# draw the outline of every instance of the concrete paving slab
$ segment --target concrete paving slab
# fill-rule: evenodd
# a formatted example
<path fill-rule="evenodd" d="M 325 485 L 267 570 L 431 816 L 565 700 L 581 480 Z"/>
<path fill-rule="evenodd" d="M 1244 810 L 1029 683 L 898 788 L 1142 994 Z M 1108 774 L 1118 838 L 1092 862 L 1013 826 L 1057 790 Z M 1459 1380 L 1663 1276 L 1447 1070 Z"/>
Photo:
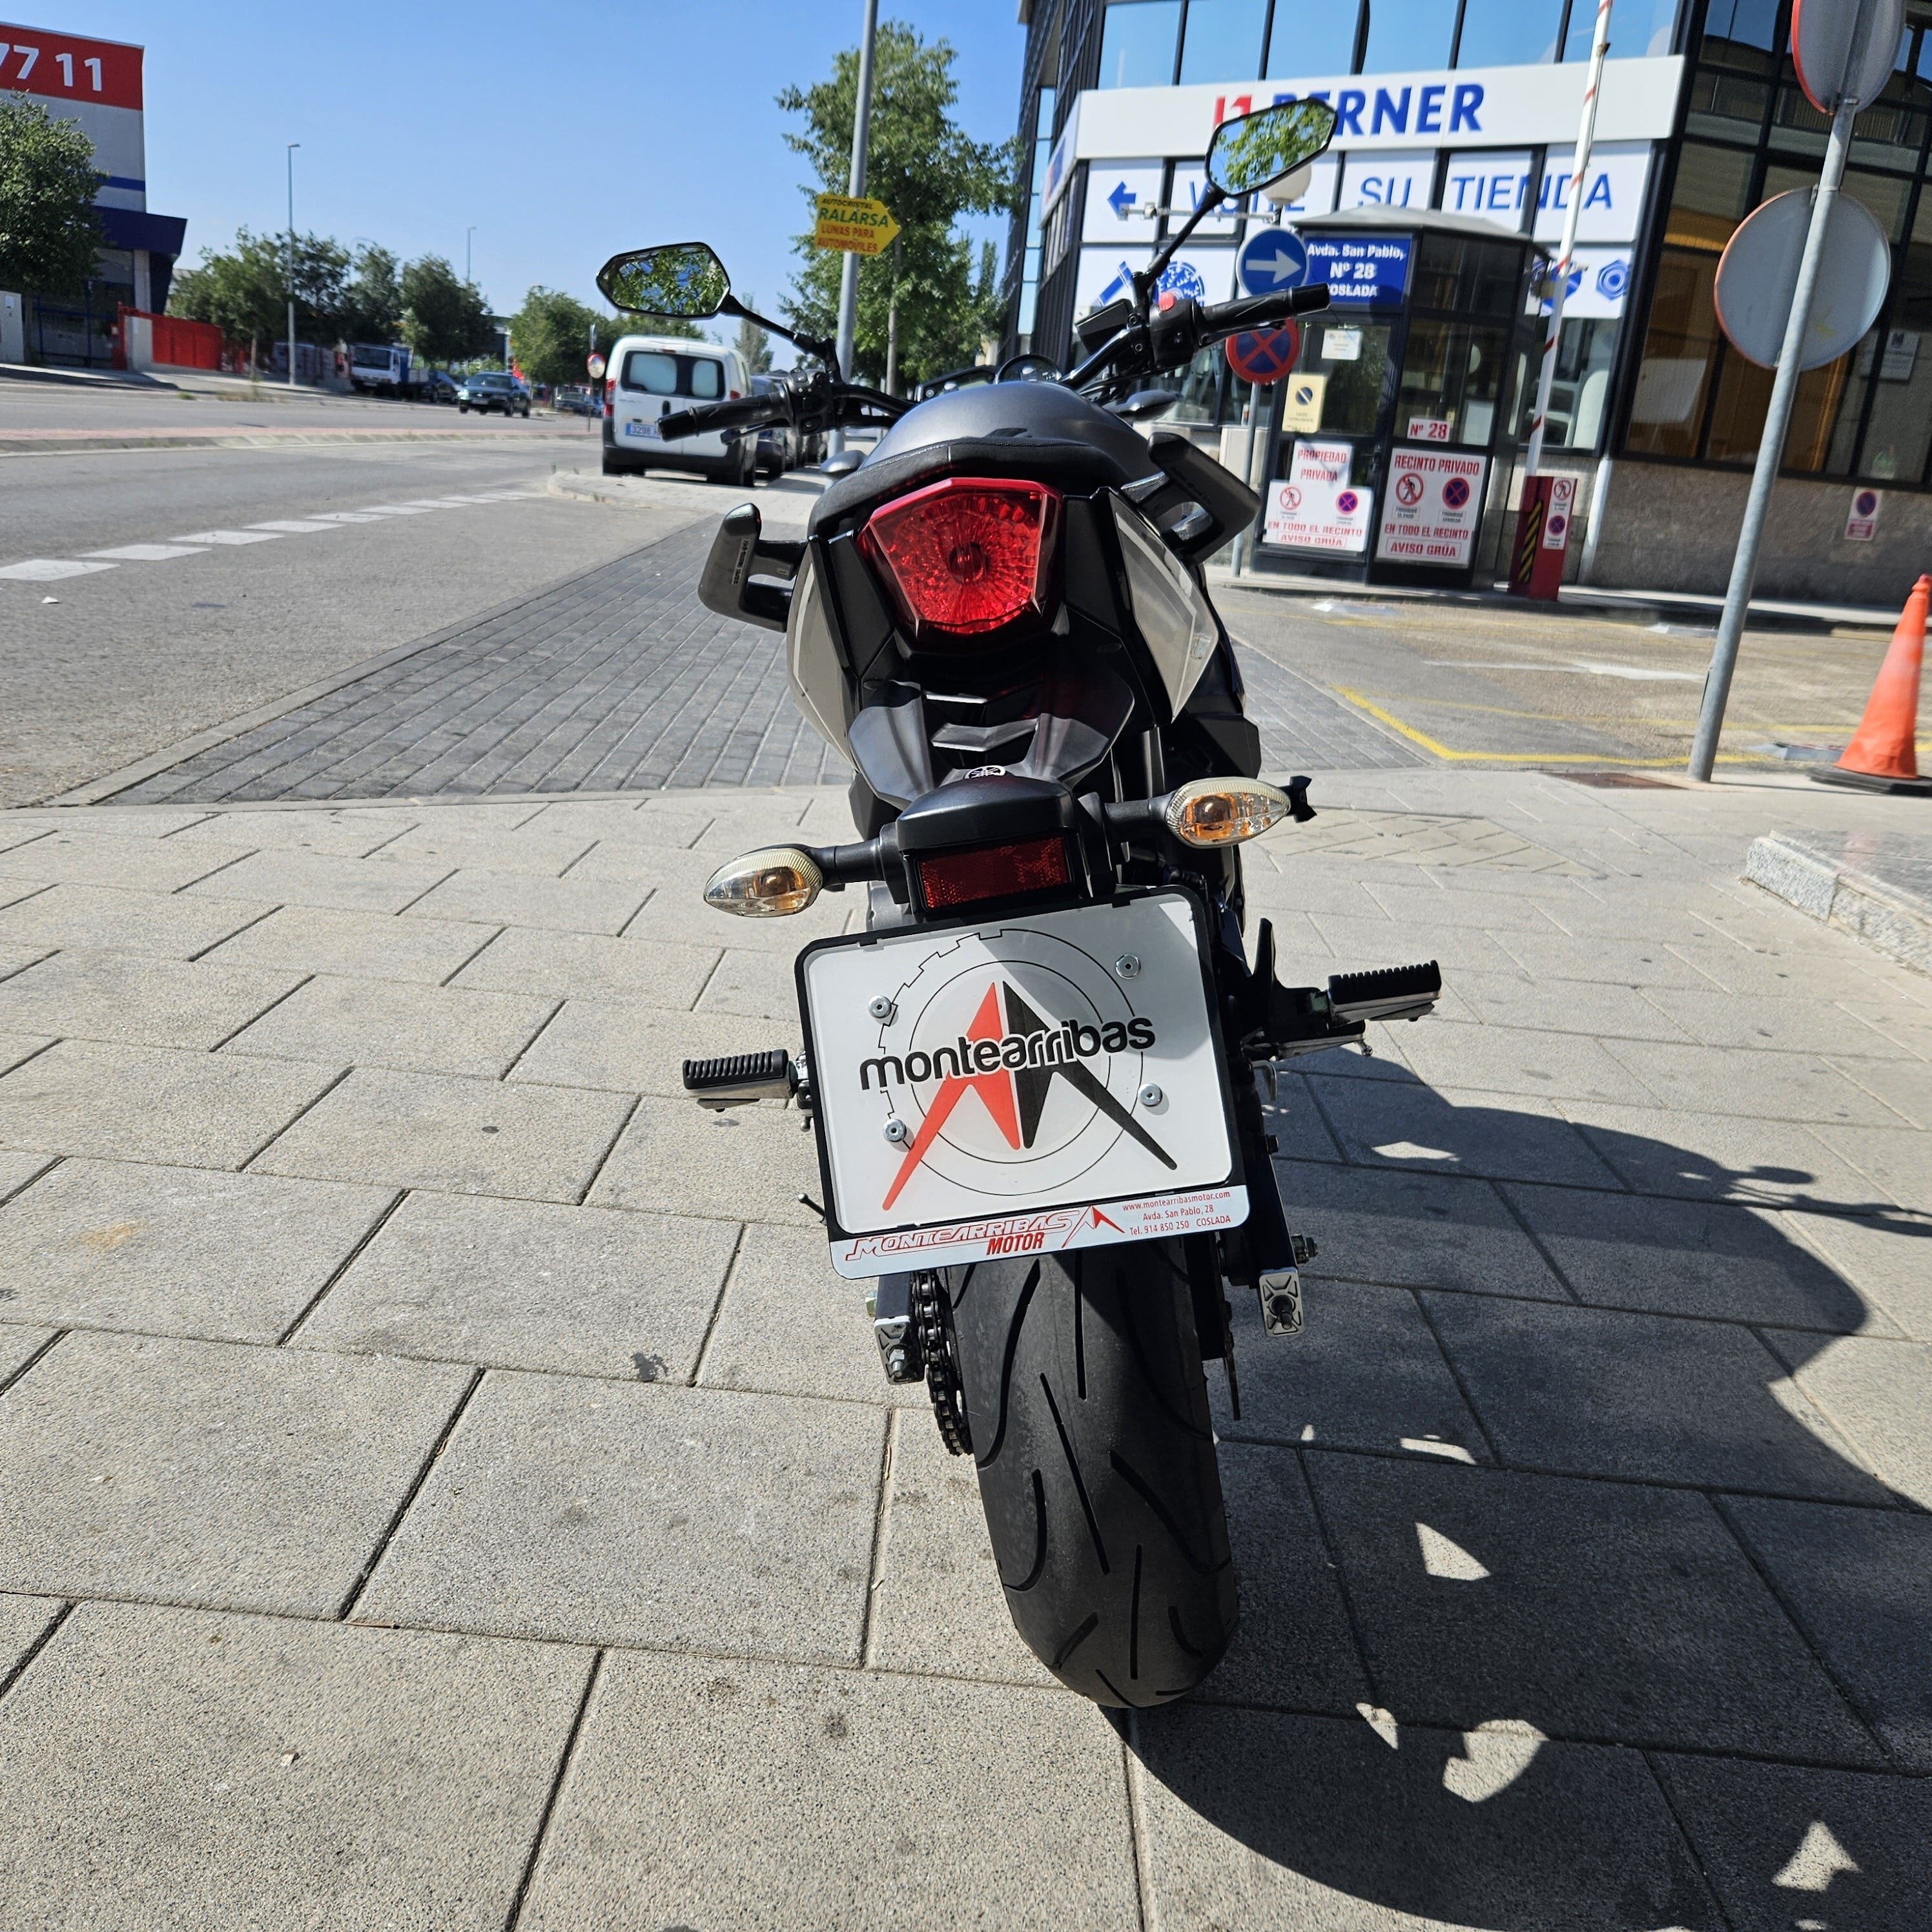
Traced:
<path fill-rule="evenodd" d="M 0 853 L 0 875 L 44 881 L 124 887 L 136 884 L 148 892 L 172 892 L 202 879 L 219 876 L 246 856 L 247 846 L 202 842 L 180 846 L 152 837 L 134 838 L 62 830 Z M 225 884 L 216 896 L 224 898 L 251 896 L 249 886 Z"/>
<path fill-rule="evenodd" d="M 0 984 L 0 1027 L 20 1032 L 57 1035 L 128 1046 L 212 1049 L 302 983 L 299 974 L 145 957 L 124 952 L 74 950 L 56 953 Z"/>
<path fill-rule="evenodd" d="M 754 1222 L 746 1226 L 705 1354 L 702 1384 L 901 1406 L 924 1414 L 930 1407 L 925 1384 L 894 1384 L 886 1382 L 864 1303 L 867 1282 L 845 1280 L 832 1273 L 823 1232 Z"/>
<path fill-rule="evenodd" d="M 28 951 L 68 947 L 116 950 L 184 961 L 205 952 L 272 910 L 270 903 L 62 884 L 0 910 L 0 947 Z"/>
<path fill-rule="evenodd" d="M 1672 945 L 1643 938 L 1618 939 L 1600 934 L 1576 937 L 1513 932 L 1496 934 L 1495 941 L 1522 969 L 1539 979 L 1615 984 L 1632 987 L 1670 986 L 1706 988 L 1712 981 Z"/>
<path fill-rule="evenodd" d="M 738 1231 L 730 1223 L 430 1193 L 410 1194 L 294 1336 L 294 1346 L 346 1352 L 409 1356 L 643 1381 L 689 1379 L 730 1264 Z"/>
<path fill-rule="evenodd" d="M 1918 1932 L 1926 1922 L 1927 1846 L 1932 1844 L 1932 1784 L 1910 1778 L 1710 1758 L 1660 1755 L 1652 1762 L 1704 1872 L 1719 1893 L 1731 1932 L 1787 1932 L 1794 1925 L 1857 1928 L 1858 1932 Z"/>
<path fill-rule="evenodd" d="M 510 1080 L 670 1096 L 696 1111 L 681 1084 L 683 1060 L 716 1057 L 777 1046 L 796 1052 L 802 1040 L 798 1028 L 748 1022 L 742 1016 L 682 1012 L 629 1000 L 570 998 L 511 1070 Z"/>
<path fill-rule="evenodd" d="M 128 1597 L 327 1618 L 338 1612 L 467 1384 L 470 1371 L 460 1366 L 326 1355 L 199 1341 L 81 1331 L 68 1334 L 9 1390 L 0 1408 L 0 1503 L 10 1528 L 0 1552 L 0 1588 L 58 1594 Z"/>
<path fill-rule="evenodd" d="M 1886 1107 L 1893 1118 L 1880 1124 L 1894 1124 L 1900 1121 L 1922 1132 L 1932 1126 L 1932 1078 L 1922 1060 L 1904 1057 L 1902 1049 L 1898 1058 L 1889 1060 L 1833 1054 L 1826 1063 Z"/>
<path fill-rule="evenodd" d="M 172 837 L 213 816 L 203 808 L 147 808 L 137 811 L 64 807 L 40 810 L 13 808 L 0 815 L 0 844 L 11 844 L 51 832 L 68 834 L 89 833 L 117 838 L 164 838 Z M 230 842 L 248 844 L 246 838 Z"/>
<path fill-rule="evenodd" d="M 1726 992 L 1656 987 L 1643 995 L 1648 1003 L 1676 1022 L 1690 1037 L 1708 1047 L 1752 1048 L 1796 1054 L 1911 1058 L 1910 1049 L 1893 1043 L 1830 999 L 1742 996 Z"/>
<path fill-rule="evenodd" d="M 584 1642 L 678 1647 L 709 1654 L 857 1663 L 880 1484 L 885 1415 L 858 1405 L 494 1372 L 486 1376 L 357 1606 L 364 1619 Z"/>
<path fill-rule="evenodd" d="M 1865 1766 L 1881 1763 L 1874 1745 L 1707 1499 L 1681 1491 L 1348 1455 L 1310 1454 L 1306 1466 L 1381 1700 L 1399 1720 L 1468 1731 L 1499 1717 L 1528 1722 L 1546 1735 L 1652 1746 L 1682 1745 Z"/>
<path fill-rule="evenodd" d="M 1870 1178 L 1833 1150 L 1821 1136 L 1847 1131 L 1742 1115 L 1628 1108 L 1595 1101 L 1565 1100 L 1562 1110 L 1618 1178 L 1637 1195 L 1737 1202 L 1780 1207 L 1844 1208 L 1866 1211 L 1894 1204 Z"/>
<path fill-rule="evenodd" d="M 1864 1174 L 1884 1198 L 1900 1208 L 1918 1212 L 1932 1202 L 1932 1135 L 1913 1130 L 1820 1124 L 1816 1136 L 1838 1156 Z M 0 984 L 0 998 L 4 998 L 6 986 Z"/>
<path fill-rule="evenodd" d="M 1276 1160 L 1276 1170 L 1291 1227 L 1316 1237 L 1318 1253 L 1304 1272 L 1311 1276 L 1448 1288 L 1566 1301 L 1570 1297 L 1490 1182 L 1396 1168 L 1341 1168 L 1324 1163 Z"/>
<path fill-rule="evenodd" d="M 1309 1076 L 1297 1072 L 1280 1073 L 1272 1093 L 1264 1082 L 1257 1079 L 1265 1132 L 1273 1137 L 1275 1151 L 1288 1160 L 1341 1163 L 1346 1156 L 1316 1102 Z M 1330 1084 L 1355 1084 L 1352 1074 L 1345 1080 Z"/>
<path fill-rule="evenodd" d="M 758 950 L 726 950 L 716 970 L 706 981 L 696 1010 L 701 1012 L 740 1015 L 798 1030 L 799 1002 L 792 956 Z"/>
<path fill-rule="evenodd" d="M 615 936 L 623 931 L 645 902 L 646 889 L 636 884 L 575 877 L 554 878 L 496 869 L 470 868 L 458 871 L 408 910 L 404 922 L 410 926 L 427 920 L 548 928 Z"/>
<path fill-rule="evenodd" d="M 820 1228 L 823 1223 L 796 1198 L 802 1191 L 818 1198 L 821 1181 L 814 1145 L 795 1110 L 763 1103 L 715 1114 L 684 1100 L 646 1096 L 641 1100 L 589 1197 L 594 1205 Z"/>
<path fill-rule="evenodd" d="M 593 838 L 572 830 L 546 832 L 526 825 L 518 830 L 460 828 L 446 823 L 439 816 L 424 820 L 382 849 L 381 861 L 401 864 L 436 863 L 447 870 L 485 866 L 500 874 L 556 878 L 592 848 Z"/>
<path fill-rule="evenodd" d="M 1505 1462 L 1543 1469 L 1875 1503 L 1890 1498 L 1820 1412 L 1790 1388 L 1783 1366 L 1752 1332 L 1732 1324 L 1426 1292 L 1424 1300 L 1464 1388 Z"/>
<path fill-rule="evenodd" d="M 272 1344 L 323 1286 L 394 1198 L 388 1190 L 91 1160 L 68 1160 L 0 1210 L 0 1317 L 70 1328 L 100 1328 Z"/>
<path fill-rule="evenodd" d="M 1847 1334 L 1898 1332 L 1890 1317 L 1860 1295 L 1792 1232 L 1784 1218 L 1768 1210 L 1705 1202 L 1678 1202 L 1510 1184 L 1502 1190 L 1582 1300 L 1597 1305 L 1740 1322 L 1783 1322 L 1798 1328 Z"/>
<path fill-rule="evenodd" d="M 1785 1220 L 1864 1298 L 1884 1308 L 1904 1331 L 1922 1340 L 1932 1340 L 1932 1213 L 1894 1212 L 1870 1216 L 1790 1214 Z"/>
<path fill-rule="evenodd" d="M 528 1199 L 575 1202 L 584 1194 L 623 1123 L 629 1103 L 621 1096 L 374 1068 L 358 1068 L 266 1150 L 251 1171 Z M 237 1054 L 236 1064 L 258 1064 Z"/>
<path fill-rule="evenodd" d="M 1024 1684 L 1054 1691 L 1058 1684 L 1013 1629 L 987 1531 L 973 1458 L 950 1454 L 932 1422 L 921 1384 L 920 1408 L 897 1417 L 892 1437 L 886 1510 L 881 1526 L 866 1662 L 874 1668 Z"/>
<path fill-rule="evenodd" d="M 671 824 L 662 829 L 663 844 L 652 842 L 647 838 L 606 837 L 571 869 L 568 878 L 636 888 L 640 892 L 672 892 L 685 896 L 701 910 L 702 889 L 724 861 L 717 852 L 694 850 L 677 841 L 676 832 L 688 829 L 694 838 L 696 830 Z M 655 821 L 644 828 L 647 835 L 659 831 Z"/>
<path fill-rule="evenodd" d="M 75 1612 L 7 1700 L 10 1748 L 0 1760 L 0 1808 L 32 1828 L 0 1834 L 0 1888 L 21 1926 L 137 1925 L 161 1932 L 256 1924 L 304 1932 L 392 1924 L 496 1932 L 510 1910 L 579 1702 L 590 1659 L 568 1648 L 119 1604 L 86 1604 Z"/>
<path fill-rule="evenodd" d="M 205 1054 L 138 1048 L 63 1040 L 0 1078 L 0 1144 L 23 1150 L 205 1167 L 238 1168 L 338 1077 L 334 1070 L 284 1061 L 226 1059 Z"/>
<path fill-rule="evenodd" d="M 734 956 L 748 954 L 768 957 L 788 973 L 796 954 L 811 940 L 842 934 L 855 913 L 863 917 L 863 899 L 854 890 L 824 894 L 806 911 L 782 919 L 760 920 L 735 916 L 704 904 L 699 890 L 667 884 L 658 887 L 625 931 L 626 938 L 685 944 L 714 944 L 728 950 L 724 970 L 731 968 Z"/>
<path fill-rule="evenodd" d="M 362 812 L 352 808 L 343 810 L 220 811 L 203 816 L 178 835 L 186 842 L 214 842 L 274 850 L 304 850 L 350 857 L 365 856 L 407 832 L 422 815 L 395 808 Z"/>
<path fill-rule="evenodd" d="M 1639 988 L 1599 983 L 1580 1000 L 1570 982 L 1537 980 L 1522 973 L 1474 973 L 1458 970 L 1444 986 L 1464 1004 L 1474 1018 L 1484 1024 L 1540 1029 L 1600 1039 L 1624 1038 L 1685 1040 L 1692 1036 L 1660 1004 L 1666 988 Z M 1435 1016 L 1416 1028 L 1434 1024 Z"/>
<path fill-rule="evenodd" d="M 692 1006 L 722 956 L 722 945 L 672 945 L 571 932 L 512 929 L 506 931 L 461 971 L 453 984 L 484 990 L 622 998 L 683 1010 Z"/>
<path fill-rule="evenodd" d="M 1816 1336 L 1772 1329 L 1765 1330 L 1766 1339 L 1790 1370 L 1803 1394 L 1828 1417 L 1835 1429 L 1859 1450 L 1864 1462 L 1892 1489 L 1925 1510 L 1932 1508 L 1932 1345 L 1862 1336 L 1823 1342 Z"/>
<path fill-rule="evenodd" d="M 1393 878 L 1364 866 L 1364 890 L 1388 917 L 1411 928 L 1433 926 L 1472 927 L 1499 934 L 1514 932 L 1545 934 L 1562 932 L 1565 928 L 1544 912 L 1545 896 L 1489 891 L 1468 878 L 1457 878 L 1453 882 L 1434 874 L 1420 880 L 1405 874 Z"/>
<path fill-rule="evenodd" d="M 1616 1187 L 1616 1177 L 1552 1102 L 1539 1096 L 1318 1078 L 1310 1084 L 1349 1162 L 1358 1165 L 1596 1187 Z"/>
<path fill-rule="evenodd" d="M 52 1036 L 0 1033 L 0 1075 L 10 1070 L 52 1044 Z"/>
<path fill-rule="evenodd" d="M 0 1597 L 0 1682 L 8 1678 L 45 1634 L 63 1608 L 62 1599 L 11 1594 Z"/>
<path fill-rule="evenodd" d="M 1406 1058 L 1420 1078 L 1432 1086 L 1560 1097 L 1588 1098 L 1637 1106 L 1649 1104 L 1655 1097 L 1647 1085 L 1600 1042 L 1584 1035 L 1488 1024 L 1472 1026 L 1432 1018 L 1402 1032 Z"/>
<path fill-rule="evenodd" d="M 51 1165 L 50 1156 L 42 1154 L 0 1150 L 0 1202 L 9 1198 Z M 4 1054 L 0 1054 L 0 1066 L 5 1065 Z"/>
<path fill-rule="evenodd" d="M 1795 1052 L 1620 1041 L 1606 1045 L 1605 1052 L 1636 1076 L 1665 1107 L 1676 1111 L 1733 1113 L 1786 1122 L 1813 1121 L 1898 1127 L 1905 1124 L 1900 1115 L 1816 1055 Z M 1627 1097 L 1606 1093 L 1577 1096 L 1619 1102 Z"/>
<path fill-rule="evenodd" d="M 256 854 L 221 873 L 198 890 L 218 890 L 224 897 L 249 896 L 272 899 L 275 903 L 345 910 L 395 914 L 422 896 L 454 868 L 438 860 L 382 862 L 310 850 L 290 849 Z"/>
<path fill-rule="evenodd" d="M 285 905 L 210 954 L 209 963 L 246 965 L 437 985 L 450 977 L 490 941 L 491 931 L 454 917 L 397 916 L 390 914 Z"/>
<path fill-rule="evenodd" d="M 1442 1454 L 1462 1460 L 1490 1460 L 1482 1431 L 1462 1400 L 1431 1330 L 1410 1289 L 1304 1279 L 1305 1330 L 1297 1337 L 1270 1336 L 1262 1329 L 1256 1298 L 1249 1291 L 1231 1290 L 1242 1414 L 1234 1420 L 1220 1366 L 1208 1365 L 1208 1386 L 1215 1427 L 1221 1440 L 1351 1447 L 1398 1454 Z"/>
<path fill-rule="evenodd" d="M 505 994 L 320 974 L 230 1039 L 224 1051 L 237 1054 L 272 1055 L 332 1065 L 375 1066 L 500 1080 L 556 1009 L 556 1000 L 545 996 Z"/>
<path fill-rule="evenodd" d="M 5 1318 L 5 1325 L 0 1325 L 0 1383 L 20 1372 L 58 1331 L 50 1328 L 16 1324 L 15 1310 L 8 1305 L 0 1310 Z"/>
<path fill-rule="evenodd" d="M 1433 959 L 1440 962 L 1445 979 L 1464 971 L 1508 972 L 1518 964 L 1512 956 L 1500 950 L 1500 940 L 1477 928 L 1396 924 L 1394 921 L 1346 919 L 1332 914 L 1312 913 L 1307 916 L 1325 946 L 1346 970 L 1363 970 Z"/>
<path fill-rule="evenodd" d="M 1932 1772 L 1932 1520 L 1923 1514 L 1738 1498 L 1726 1502 L 1726 1512 L 1807 1635 L 1901 1768 L 1922 1776 Z"/>
<path fill-rule="evenodd" d="M 1118 1741 L 1096 1710 L 1062 1693 L 918 1678 L 644 1656 L 608 1657 L 535 1874 L 521 1932 L 835 1925 L 862 1932 L 941 1924 L 963 1909 L 960 1868 L 934 1846 L 970 1846 L 970 1912 L 985 1924 L 1124 1926 L 1138 1923 L 1133 1850 Z M 883 1817 L 906 1820 L 906 1828 L 880 1832 Z"/>
<path fill-rule="evenodd" d="M 1403 1721 L 1394 1750 L 1364 1721 L 1214 1708 L 1186 1702 L 1138 1715 L 1133 1776 L 1144 1834 L 1153 1922 L 1164 1927 L 1334 1928 L 1334 1932 L 1441 1932 L 1478 1926 L 1502 1932 L 1628 1932 L 1634 1926 L 1716 1932 L 1724 1925 L 1642 1758 L 1630 1751 L 1479 1732 L 1472 1737 Z"/>

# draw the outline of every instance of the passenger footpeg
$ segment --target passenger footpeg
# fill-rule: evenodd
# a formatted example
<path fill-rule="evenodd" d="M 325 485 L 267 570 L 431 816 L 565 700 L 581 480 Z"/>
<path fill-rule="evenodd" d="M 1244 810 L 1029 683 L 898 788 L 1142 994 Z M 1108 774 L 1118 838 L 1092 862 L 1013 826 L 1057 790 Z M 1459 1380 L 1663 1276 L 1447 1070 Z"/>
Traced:
<path fill-rule="evenodd" d="M 881 1276 L 866 1298 L 887 1382 L 895 1384 L 915 1383 L 925 1378 L 925 1366 L 920 1328 L 914 1305 L 914 1274 L 899 1274 Z"/>
<path fill-rule="evenodd" d="M 687 1094 L 700 1104 L 714 1111 L 766 1100 L 788 1101 L 796 1096 L 802 1107 L 809 1106 L 809 1090 L 805 1058 L 781 1048 L 757 1052 L 682 1062 L 682 1082 Z"/>
<path fill-rule="evenodd" d="M 1442 988 L 1440 969 L 1436 962 L 1331 976 L 1326 988 L 1283 987 L 1276 981 L 1275 947 L 1271 923 L 1263 920 L 1258 929 L 1256 964 L 1246 985 L 1238 992 L 1243 1050 L 1249 1060 L 1268 1062 L 1351 1042 L 1363 1042 L 1367 1022 L 1418 1018 L 1432 1010 Z"/>

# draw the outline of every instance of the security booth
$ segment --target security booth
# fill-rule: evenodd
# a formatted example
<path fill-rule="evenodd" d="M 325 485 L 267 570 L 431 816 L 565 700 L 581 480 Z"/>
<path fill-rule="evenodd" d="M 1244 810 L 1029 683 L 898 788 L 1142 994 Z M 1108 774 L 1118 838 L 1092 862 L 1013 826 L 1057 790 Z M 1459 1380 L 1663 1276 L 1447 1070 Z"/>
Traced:
<path fill-rule="evenodd" d="M 1355 581 L 1468 587 L 1477 575 L 1492 478 L 1498 468 L 1507 485 L 1534 317 L 1526 312 L 1534 245 L 1530 237 L 1484 219 L 1431 209 L 1374 206 L 1300 219 L 1294 225 L 1307 250 L 1306 280 L 1330 284 L 1330 308 L 1306 320 L 1294 371 L 1280 385 L 1256 568 Z"/>

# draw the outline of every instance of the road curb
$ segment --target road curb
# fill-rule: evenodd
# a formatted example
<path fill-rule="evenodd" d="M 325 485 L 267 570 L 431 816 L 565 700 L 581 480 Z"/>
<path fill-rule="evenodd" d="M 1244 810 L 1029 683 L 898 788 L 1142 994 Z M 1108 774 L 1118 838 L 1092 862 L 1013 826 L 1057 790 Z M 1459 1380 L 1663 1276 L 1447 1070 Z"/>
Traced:
<path fill-rule="evenodd" d="M 1932 837 L 1858 835 L 1859 843 L 1873 849 L 1853 855 L 1849 836 L 1773 833 L 1754 841 L 1748 852 L 1744 878 L 1813 919 L 1852 933 L 1901 963 L 1932 974 L 1932 896 L 1912 889 L 1894 869 L 1908 867 L 1923 878 L 1932 867 Z"/>

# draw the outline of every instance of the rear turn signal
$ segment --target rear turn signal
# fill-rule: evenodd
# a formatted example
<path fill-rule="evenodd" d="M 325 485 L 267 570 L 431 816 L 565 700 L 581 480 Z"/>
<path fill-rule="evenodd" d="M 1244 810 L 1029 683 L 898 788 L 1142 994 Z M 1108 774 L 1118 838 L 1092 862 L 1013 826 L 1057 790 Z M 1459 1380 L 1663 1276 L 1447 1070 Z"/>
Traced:
<path fill-rule="evenodd" d="M 917 861 L 920 887 L 928 910 L 938 912 L 994 898 L 1012 898 L 1069 885 L 1071 876 L 1064 838 L 1054 836 Z"/>
<path fill-rule="evenodd" d="M 731 914 L 752 917 L 782 916 L 802 911 L 815 900 L 823 885 L 823 874 L 810 854 L 799 848 L 761 849 L 740 857 L 713 874 L 704 890 L 706 904 Z"/>
<path fill-rule="evenodd" d="M 1196 780 L 1181 785 L 1171 794 L 1166 810 L 1166 823 L 1173 835 L 1189 846 L 1206 848 L 1241 842 L 1258 835 L 1291 816 L 1291 802 L 1284 791 L 1258 781 Z"/>
<path fill-rule="evenodd" d="M 874 511 L 861 535 L 862 545 L 890 584 L 916 644 L 929 646 L 992 632 L 1028 616 L 1044 614 L 1048 570 L 1061 500 L 1058 493 L 1041 484 L 1026 480 L 948 478 Z"/>

